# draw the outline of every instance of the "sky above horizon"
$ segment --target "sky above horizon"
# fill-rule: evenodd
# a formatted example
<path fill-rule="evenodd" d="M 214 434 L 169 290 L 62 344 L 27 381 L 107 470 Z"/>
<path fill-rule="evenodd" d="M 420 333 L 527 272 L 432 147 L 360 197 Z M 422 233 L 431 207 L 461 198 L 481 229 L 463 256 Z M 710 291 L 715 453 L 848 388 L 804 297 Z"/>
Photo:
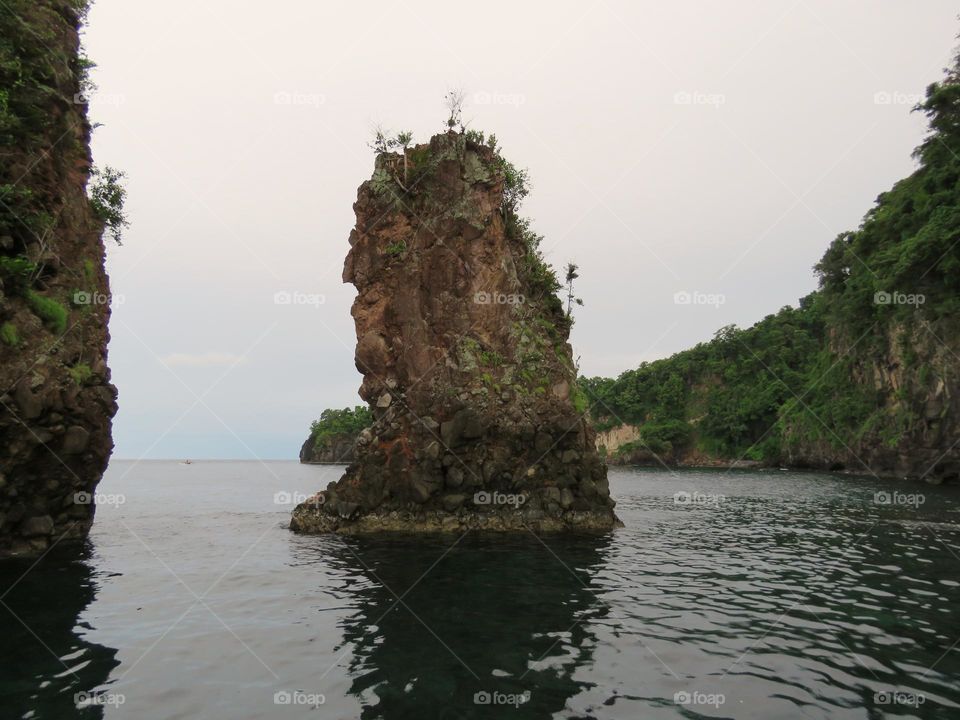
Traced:
<path fill-rule="evenodd" d="M 361 377 L 353 364 L 352 286 L 340 282 L 357 186 L 373 172 L 372 128 L 410 129 L 419 142 L 444 129 L 443 95 L 452 87 L 465 90 L 464 121 L 497 136 L 505 156 L 531 173 L 533 189 L 522 210 L 545 237 L 543 249 L 556 268 L 574 259 L 581 267 L 573 345 L 583 375 L 613 375 L 709 339 L 724 325 L 748 326 L 815 289 L 812 267 L 837 233 L 855 228 L 878 195 L 915 168 L 911 152 L 925 134 L 924 118 L 909 110 L 952 58 L 959 25 L 953 3 L 797 2 L 554 2 L 547 7 L 495 1 L 472 7 L 408 0 L 348 5 L 282 0 L 242 13 L 235 2 L 170 0 L 160 10 L 123 0 L 96 0 L 84 40 L 99 88 L 91 98 L 94 161 L 127 172 L 129 228 L 122 248 L 107 242 L 113 297 L 110 362 L 121 399 L 114 430 L 117 458 L 295 458 L 313 420 L 325 408 L 357 405 Z"/>

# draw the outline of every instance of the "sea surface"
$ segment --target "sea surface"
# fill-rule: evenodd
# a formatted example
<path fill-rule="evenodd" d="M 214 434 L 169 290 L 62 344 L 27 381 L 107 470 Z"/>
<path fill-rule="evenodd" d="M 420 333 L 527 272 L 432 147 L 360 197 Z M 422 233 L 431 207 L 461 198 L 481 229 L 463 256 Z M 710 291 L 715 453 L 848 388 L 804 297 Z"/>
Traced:
<path fill-rule="evenodd" d="M 781 471 L 611 469 L 611 486 L 625 528 L 607 536 L 460 536 L 362 539 L 298 536 L 285 529 L 294 501 L 338 478 L 343 468 L 283 462 L 221 462 L 113 461 L 99 489 L 97 519 L 89 542 L 81 548 L 57 547 L 41 560 L 0 563 L 0 717 L 45 718 L 383 718 L 412 720 L 474 718 L 807 718 L 874 719 L 890 717 L 960 718 L 960 489 L 879 481 L 873 478 Z"/>

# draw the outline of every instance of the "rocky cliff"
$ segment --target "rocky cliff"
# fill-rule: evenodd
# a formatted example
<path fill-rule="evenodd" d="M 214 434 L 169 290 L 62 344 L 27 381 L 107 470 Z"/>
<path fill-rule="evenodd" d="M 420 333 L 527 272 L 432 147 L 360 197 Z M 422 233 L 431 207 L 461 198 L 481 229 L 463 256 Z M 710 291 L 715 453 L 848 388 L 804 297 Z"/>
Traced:
<path fill-rule="evenodd" d="M 310 433 L 300 450 L 299 458 L 301 463 L 351 463 L 355 458 L 354 448 L 360 433 L 372 425 L 373 417 L 367 406 L 357 406 L 352 408 L 334 409 L 324 410 L 319 419 L 312 423 Z"/>
<path fill-rule="evenodd" d="M 847 430 L 840 422 L 824 422 L 796 409 L 784 417 L 783 463 L 793 466 L 837 470 L 924 481 L 935 484 L 960 481 L 960 346 L 955 322 L 931 322 L 919 315 L 911 323 L 895 322 L 877 333 L 869 353 L 848 352 L 852 340 L 840 332 L 831 333 L 830 344 L 833 358 L 850 356 L 851 360 L 842 372 L 850 387 L 857 389 L 871 411 Z"/>
<path fill-rule="evenodd" d="M 617 380 L 593 378 L 584 384 L 592 402 L 591 411 L 601 424 L 597 442 L 608 464 L 626 464 L 710 467 L 749 467 L 761 464 L 848 472 L 938 483 L 960 480 L 960 426 L 960 330 L 951 318 L 932 320 L 917 308 L 906 316 L 849 330 L 828 314 L 824 319 L 825 297 L 820 292 L 806 299 L 802 310 L 788 309 L 745 330 L 725 329 L 713 341 L 621 375 Z M 677 393 L 665 392 L 672 384 Z"/>
<path fill-rule="evenodd" d="M 593 430 L 585 418 L 586 400 L 580 395 L 568 337 L 570 324 L 556 295 L 558 283 L 537 250 L 539 239 L 514 212 L 525 191 L 515 169 L 501 157 L 494 144 L 473 133 L 450 132 L 399 153 L 379 151 L 373 178 L 360 186 L 343 278 L 359 290 L 352 311 L 357 331 L 356 366 L 363 376 L 360 394 L 374 410 L 374 422 L 358 439 L 355 458 L 343 478 L 294 510 L 291 528 L 305 532 L 454 531 L 465 529 L 606 530 L 618 525 L 603 463 L 596 452 Z"/>
<path fill-rule="evenodd" d="M 351 463 L 354 459 L 354 448 L 358 435 L 349 434 L 331 437 L 326 443 L 318 447 L 312 434 L 303 444 L 299 454 L 299 462 L 309 464 L 330 464 Z"/>
<path fill-rule="evenodd" d="M 49 0 L 14 0 L 0 8 L 0 72 L 3 76 L 0 86 L 0 328 L 0 555 L 40 553 L 55 541 L 83 538 L 94 521 L 93 494 L 112 450 L 111 419 L 116 410 L 116 394 L 107 365 L 109 287 L 104 268 L 103 221 L 95 213 L 85 191 L 92 166 L 89 153 L 90 128 L 82 95 L 85 67 L 80 57 L 78 34 L 80 3 Z"/>

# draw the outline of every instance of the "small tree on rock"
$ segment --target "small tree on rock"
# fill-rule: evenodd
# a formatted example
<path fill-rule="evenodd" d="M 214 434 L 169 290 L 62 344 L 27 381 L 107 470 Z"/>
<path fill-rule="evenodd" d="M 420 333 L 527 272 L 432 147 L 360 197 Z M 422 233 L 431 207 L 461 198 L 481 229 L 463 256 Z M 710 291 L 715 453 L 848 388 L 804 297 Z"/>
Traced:
<path fill-rule="evenodd" d="M 573 304 L 583 306 L 583 301 L 580 297 L 575 297 L 573 287 L 574 282 L 579 276 L 578 269 L 578 265 L 572 262 L 568 262 L 566 269 L 566 274 L 565 278 L 567 287 L 567 317 L 571 317 Z"/>
<path fill-rule="evenodd" d="M 463 128 L 461 119 L 462 117 L 462 108 L 464 100 L 464 93 L 462 89 L 449 90 L 445 97 L 445 103 L 449 111 L 449 115 L 446 123 L 448 128 L 452 130 L 459 125 Z"/>

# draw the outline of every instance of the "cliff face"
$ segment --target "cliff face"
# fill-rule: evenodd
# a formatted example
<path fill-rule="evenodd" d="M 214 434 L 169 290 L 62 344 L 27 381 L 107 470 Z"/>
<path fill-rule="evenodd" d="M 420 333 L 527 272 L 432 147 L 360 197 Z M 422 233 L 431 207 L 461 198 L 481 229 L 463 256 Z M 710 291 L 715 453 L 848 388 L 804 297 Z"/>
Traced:
<path fill-rule="evenodd" d="M 360 433 L 372 425 L 373 417 L 367 406 L 357 406 L 352 408 L 334 409 L 324 410 L 319 419 L 312 423 L 310 433 L 300 450 L 300 463 L 352 463 L 355 457 L 354 448 Z"/>
<path fill-rule="evenodd" d="M 360 186 L 343 278 L 358 288 L 352 311 L 357 331 L 356 366 L 364 376 L 359 395 L 374 408 L 374 424 L 359 436 L 355 459 L 342 479 L 294 511 L 292 527 L 300 531 L 353 533 L 382 530 L 533 529 L 607 529 L 617 525 L 604 467 L 595 450 L 593 431 L 585 418 L 568 339 L 569 323 L 555 294 L 556 284 L 506 204 L 504 164 L 494 150 L 453 131 L 400 154 L 380 153 L 373 178 Z"/>
<path fill-rule="evenodd" d="M 960 478 L 960 359 L 960 349 L 955 328 L 949 327 L 950 323 L 933 323 L 918 317 L 914 323 L 893 323 L 879 335 L 876 349 L 868 355 L 863 355 L 848 368 L 850 384 L 863 389 L 874 409 L 866 421 L 854 427 L 854 431 L 837 435 L 800 413 L 788 416 L 784 424 L 784 461 L 790 465 L 826 469 L 841 469 L 907 479 L 922 479 L 930 483 L 955 482 Z M 832 351 L 839 357 L 844 351 L 838 337 L 831 338 Z"/>
<path fill-rule="evenodd" d="M 2 44 L 4 74 L 15 64 L 20 68 L 16 82 L 5 76 L 0 124 L 0 283 L 0 555 L 39 553 L 59 538 L 76 539 L 86 536 L 94 516 L 93 494 L 112 450 L 111 419 L 116 410 L 116 394 L 107 365 L 109 287 L 104 268 L 103 224 L 95 215 L 85 192 L 90 169 L 89 143 L 90 127 L 81 97 L 77 4 L 18 0 L 2 8 L 2 36 L 19 40 Z"/>
<path fill-rule="evenodd" d="M 825 295 L 818 293 L 805 299 L 802 309 L 782 311 L 745 330 L 723 330 L 714 341 L 623 374 L 618 380 L 594 379 L 586 382 L 588 394 L 594 399 L 591 411 L 605 425 L 597 440 L 609 464 L 671 465 L 705 467 L 749 467 L 758 464 L 841 471 L 936 483 L 960 480 L 960 428 L 956 422 L 960 408 L 960 330 L 953 318 L 930 319 L 920 310 L 849 329 L 837 317 L 824 317 Z M 673 384 L 675 392 L 664 392 Z"/>
<path fill-rule="evenodd" d="M 318 447 L 313 435 L 307 438 L 300 450 L 299 457 L 301 463 L 316 464 L 331 463 L 329 464 L 350 463 L 354 461 L 354 447 L 357 439 L 357 435 L 341 435 L 330 438 L 322 447 Z"/>

